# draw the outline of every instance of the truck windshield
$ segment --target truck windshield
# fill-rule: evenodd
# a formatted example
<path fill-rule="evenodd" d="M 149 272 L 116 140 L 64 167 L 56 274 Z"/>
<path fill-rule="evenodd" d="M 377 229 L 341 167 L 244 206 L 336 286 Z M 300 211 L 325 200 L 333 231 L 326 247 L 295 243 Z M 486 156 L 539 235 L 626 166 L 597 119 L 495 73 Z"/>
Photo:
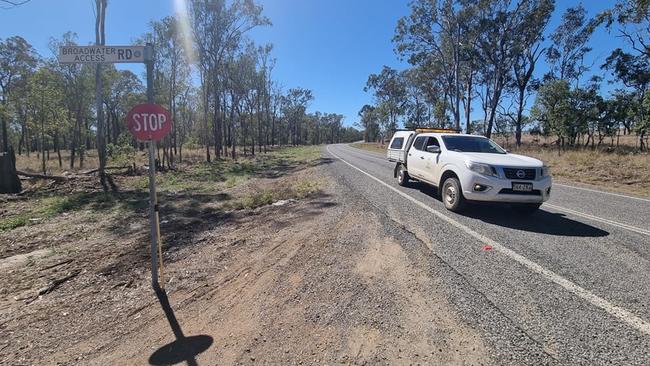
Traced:
<path fill-rule="evenodd" d="M 494 142 L 487 138 L 476 136 L 443 136 L 442 138 L 447 149 L 447 150 L 461 152 L 490 153 L 505 154 L 506 152 Z"/>

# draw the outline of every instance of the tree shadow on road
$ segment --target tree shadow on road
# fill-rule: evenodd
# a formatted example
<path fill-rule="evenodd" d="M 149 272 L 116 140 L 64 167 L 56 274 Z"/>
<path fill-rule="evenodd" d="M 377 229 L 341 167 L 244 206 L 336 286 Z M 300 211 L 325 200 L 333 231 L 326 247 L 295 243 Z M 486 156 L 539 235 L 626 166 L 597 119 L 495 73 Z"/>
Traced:
<path fill-rule="evenodd" d="M 610 233 L 599 228 L 568 218 L 563 214 L 549 212 L 541 209 L 530 215 L 523 215 L 514 211 L 506 204 L 493 204 L 472 203 L 460 215 L 480 220 L 484 222 L 508 228 L 524 231 L 557 236 L 590 237 L 601 237 L 608 236 Z M 411 183 L 412 187 L 433 198 L 440 202 L 440 198 L 437 193 L 437 189 L 422 183 L 416 182 Z"/>
<path fill-rule="evenodd" d="M 156 295 L 165 314 L 176 339 L 175 341 L 163 346 L 150 355 L 149 360 L 150 365 L 167 365 L 185 362 L 190 366 L 197 365 L 196 356 L 205 351 L 213 344 L 213 338 L 207 335 L 201 335 L 186 337 L 181 328 L 170 305 L 166 292 L 159 287 L 155 289 Z"/>

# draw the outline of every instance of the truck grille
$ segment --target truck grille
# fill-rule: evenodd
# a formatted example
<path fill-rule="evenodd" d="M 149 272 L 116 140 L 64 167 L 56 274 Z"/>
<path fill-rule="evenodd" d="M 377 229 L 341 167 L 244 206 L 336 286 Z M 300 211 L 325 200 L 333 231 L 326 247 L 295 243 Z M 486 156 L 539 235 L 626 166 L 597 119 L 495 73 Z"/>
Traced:
<path fill-rule="evenodd" d="M 534 180 L 536 176 L 536 169 L 516 168 L 503 168 L 504 172 L 506 178 L 514 180 Z M 521 173 L 518 175 L 519 170 L 524 172 L 523 177 Z"/>

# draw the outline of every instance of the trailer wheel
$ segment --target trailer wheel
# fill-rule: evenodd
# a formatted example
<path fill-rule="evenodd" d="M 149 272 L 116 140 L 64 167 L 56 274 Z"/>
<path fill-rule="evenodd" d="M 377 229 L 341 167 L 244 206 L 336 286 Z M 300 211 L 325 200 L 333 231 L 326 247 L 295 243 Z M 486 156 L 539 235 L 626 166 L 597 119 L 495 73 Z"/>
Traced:
<path fill-rule="evenodd" d="M 405 187 L 409 185 L 410 180 L 410 176 L 409 176 L 407 171 L 403 165 L 400 165 L 397 176 L 398 185 L 403 186 Z"/>

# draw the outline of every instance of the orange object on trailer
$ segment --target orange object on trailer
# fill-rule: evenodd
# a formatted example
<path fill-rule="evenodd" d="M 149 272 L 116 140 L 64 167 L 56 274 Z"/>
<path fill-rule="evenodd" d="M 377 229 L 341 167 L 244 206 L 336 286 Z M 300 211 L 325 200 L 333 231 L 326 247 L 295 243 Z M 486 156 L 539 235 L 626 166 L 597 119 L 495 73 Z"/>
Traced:
<path fill-rule="evenodd" d="M 419 133 L 460 133 L 460 131 L 455 129 L 435 128 L 416 128 L 415 131 Z"/>

